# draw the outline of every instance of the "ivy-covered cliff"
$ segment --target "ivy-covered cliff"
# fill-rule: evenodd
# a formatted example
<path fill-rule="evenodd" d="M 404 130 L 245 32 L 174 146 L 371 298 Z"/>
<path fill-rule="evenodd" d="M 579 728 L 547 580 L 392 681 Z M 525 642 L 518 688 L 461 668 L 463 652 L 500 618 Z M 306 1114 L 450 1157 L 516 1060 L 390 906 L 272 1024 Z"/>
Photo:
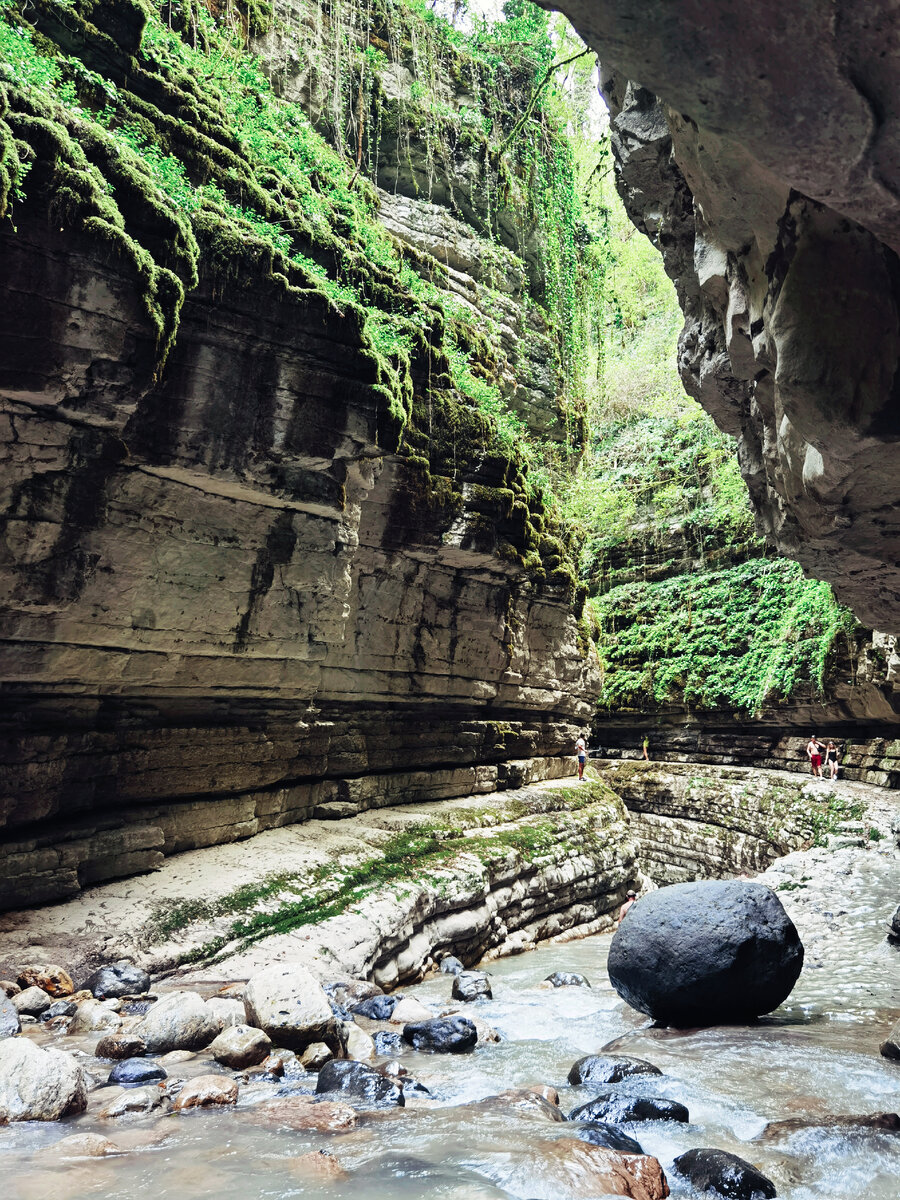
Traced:
<path fill-rule="evenodd" d="M 583 598 L 568 536 L 543 485 L 582 445 L 585 381 L 597 358 L 582 351 L 597 271 L 575 193 L 571 153 L 552 69 L 558 49 L 545 16 L 523 6 L 463 37 L 421 5 L 383 0 L 362 10 L 338 3 L 117 0 L 0 2 L 0 254 L 0 399 L 4 458 L 3 549 L 3 903 L 69 895 L 86 883 L 154 866 L 162 855 L 318 815 L 337 817 L 395 799 L 478 793 L 568 771 L 572 737 L 592 708 L 597 676 L 580 620 Z"/>

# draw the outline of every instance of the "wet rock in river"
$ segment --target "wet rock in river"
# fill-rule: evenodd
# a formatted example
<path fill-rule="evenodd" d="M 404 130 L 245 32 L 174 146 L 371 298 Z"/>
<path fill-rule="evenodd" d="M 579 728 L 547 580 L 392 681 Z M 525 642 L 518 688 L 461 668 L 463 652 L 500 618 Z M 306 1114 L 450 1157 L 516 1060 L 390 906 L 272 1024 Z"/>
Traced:
<path fill-rule="evenodd" d="M 323 1042 L 334 1050 L 339 1048 L 337 1025 L 328 997 L 319 983 L 307 969 L 298 964 L 266 968 L 252 977 L 247 983 L 244 1000 L 247 1024 L 263 1029 L 275 1045 L 301 1051 L 314 1042 Z"/>
<path fill-rule="evenodd" d="M 50 1007 L 53 1002 L 49 994 L 37 986 L 28 986 L 12 998 L 11 1002 L 20 1015 L 38 1017 Z"/>
<path fill-rule="evenodd" d="M 330 1101 L 317 1101 L 308 1095 L 280 1097 L 255 1106 L 246 1112 L 246 1119 L 254 1123 L 297 1130 L 340 1133 L 349 1131 L 356 1127 L 358 1120 L 356 1110 L 346 1103 Z"/>
<path fill-rule="evenodd" d="M 528 1191 L 515 1190 L 527 1196 L 535 1194 L 534 1182 L 538 1182 L 541 1196 L 593 1197 L 614 1195 L 632 1200 L 664 1200 L 669 1194 L 667 1182 L 658 1160 L 649 1156 L 627 1154 L 571 1138 L 561 1138 L 551 1143 L 535 1146 L 526 1168 L 530 1186 Z"/>
<path fill-rule="evenodd" d="M 452 992 L 452 998 L 468 1002 L 473 1001 L 481 997 L 492 998 L 492 991 L 488 976 L 484 972 L 465 971 L 456 975 L 453 981 Z"/>
<path fill-rule="evenodd" d="M 388 1031 L 379 1031 L 372 1035 L 376 1053 L 380 1055 L 393 1055 L 403 1052 L 407 1047 L 402 1035 L 398 1032 Z"/>
<path fill-rule="evenodd" d="M 290 1158 L 277 1160 L 278 1167 L 288 1171 L 300 1180 L 312 1184 L 342 1181 L 349 1178 L 349 1173 L 329 1151 L 322 1149 Z"/>
<path fill-rule="evenodd" d="M 126 960 L 120 960 L 114 963 L 102 967 L 91 975 L 83 985 L 98 999 L 104 998 L 141 995 L 149 991 L 151 982 L 147 972 Z"/>
<path fill-rule="evenodd" d="M 26 1038 L 16 1037 L 0 1041 L 0 1124 L 16 1121 L 39 1120 L 56 1120 L 64 1116 L 85 1110 L 87 1087 L 84 1072 L 72 1056 L 58 1049 L 42 1049 Z"/>
<path fill-rule="evenodd" d="M 198 1107 L 209 1107 L 235 1104 L 238 1097 L 238 1087 L 234 1080 L 218 1074 L 207 1074 L 190 1079 L 181 1089 L 173 1105 L 174 1111 L 178 1112 Z"/>
<path fill-rule="evenodd" d="M 324 991 L 331 1000 L 348 1009 L 353 1005 L 371 997 L 384 994 L 382 988 L 375 983 L 363 980 L 347 979 L 349 980 L 331 981 L 327 982 L 322 985 Z"/>
<path fill-rule="evenodd" d="M 46 1148 L 47 1157 L 64 1158 L 102 1157 L 122 1152 L 117 1145 L 101 1135 L 94 1133 L 84 1133 L 73 1135 L 64 1139 L 52 1146 Z"/>
<path fill-rule="evenodd" d="M 556 1123 L 563 1123 L 566 1119 L 558 1107 L 532 1088 L 519 1089 L 515 1088 L 487 1097 L 473 1104 L 472 1108 L 482 1108 L 493 1113 L 499 1111 L 514 1113 L 525 1113 Z"/>
<path fill-rule="evenodd" d="M 591 1144 L 626 1153 L 635 1154 L 643 1154 L 643 1150 L 638 1142 L 613 1125 L 600 1121 L 577 1122 L 577 1126 L 574 1132 L 578 1138 Z"/>
<path fill-rule="evenodd" d="M 435 1018 L 405 1025 L 402 1032 L 403 1039 L 417 1050 L 438 1053 L 462 1053 L 473 1049 L 478 1041 L 475 1025 L 467 1017 L 455 1017 L 451 1018 Z"/>
<path fill-rule="evenodd" d="M 359 1061 L 371 1061 L 376 1055 L 376 1049 L 374 1039 L 357 1025 L 351 1023 L 346 1029 L 346 1052 L 349 1058 Z"/>
<path fill-rule="evenodd" d="M 17 983 L 23 990 L 33 987 L 38 987 L 53 998 L 58 998 L 72 995 L 75 991 L 74 981 L 65 969 L 57 965 L 31 965 L 22 969 L 17 977 Z"/>
<path fill-rule="evenodd" d="M 136 1058 L 146 1054 L 147 1048 L 142 1038 L 129 1032 L 106 1035 L 98 1041 L 94 1049 L 95 1056 L 102 1059 L 117 1060 Z"/>
<path fill-rule="evenodd" d="M 397 1004 L 399 998 L 382 994 L 368 998 L 352 1006 L 350 1010 L 352 1014 L 361 1016 L 374 1020 L 389 1020 Z"/>
<path fill-rule="evenodd" d="M 334 1058 L 334 1052 L 325 1042 L 314 1042 L 305 1048 L 300 1058 L 301 1065 L 308 1071 L 317 1071 Z"/>
<path fill-rule="evenodd" d="M 570 1112 L 568 1119 L 572 1121 L 591 1121 L 598 1120 L 612 1123 L 667 1120 L 687 1123 L 689 1119 L 688 1109 L 680 1103 L 667 1098 L 631 1096 L 615 1092 L 601 1094 Z"/>
<path fill-rule="evenodd" d="M 116 1063 L 109 1075 L 108 1082 L 114 1084 L 125 1087 L 138 1087 L 161 1081 L 167 1078 L 167 1073 L 164 1068 L 151 1060 L 144 1058 L 128 1058 Z"/>
<path fill-rule="evenodd" d="M 885 1132 L 900 1133 L 900 1115 L 894 1112 L 880 1112 L 871 1114 L 851 1115 L 825 1115 L 813 1118 L 790 1118 L 769 1123 L 753 1141 L 771 1141 L 801 1130 L 812 1128 L 866 1128 Z"/>
<path fill-rule="evenodd" d="M 431 1009 L 413 997 L 404 997 L 398 1001 L 390 1019 L 392 1024 L 402 1025 L 431 1019 L 434 1015 Z"/>
<path fill-rule="evenodd" d="M 319 1073 L 315 1093 L 339 1093 L 377 1107 L 405 1106 L 402 1086 L 365 1063 L 349 1060 L 333 1060 L 324 1066 Z"/>
<path fill-rule="evenodd" d="M 3 1039 L 16 1036 L 21 1030 L 20 1016 L 15 1006 L 9 998 L 0 996 L 0 1039 Z"/>
<path fill-rule="evenodd" d="M 725 1197 L 729 1200 L 757 1200 L 761 1197 L 770 1200 L 777 1195 L 775 1185 L 754 1166 L 733 1154 L 716 1149 L 693 1149 L 675 1158 L 674 1163 L 676 1170 L 699 1190 Z"/>
<path fill-rule="evenodd" d="M 589 1055 L 580 1059 L 573 1065 L 568 1074 L 568 1082 L 573 1085 L 588 1083 L 606 1084 L 618 1082 L 627 1077 L 637 1075 L 648 1075 L 659 1076 L 663 1073 L 649 1061 L 638 1058 L 622 1055 Z"/>
<path fill-rule="evenodd" d="M 880 1046 L 880 1052 L 882 1056 L 892 1059 L 900 1060 L 900 1020 L 894 1026 L 887 1038 Z"/>
<path fill-rule="evenodd" d="M 439 969 L 441 973 L 446 974 L 457 975 L 464 970 L 463 963 L 457 958 L 451 955 L 447 955 L 441 960 Z"/>
<path fill-rule="evenodd" d="M 209 1049 L 216 1061 L 235 1070 L 242 1070 L 262 1063 L 268 1056 L 272 1048 L 271 1040 L 266 1033 L 259 1029 L 243 1024 L 237 1024 L 224 1029 L 210 1044 Z"/>
<path fill-rule="evenodd" d="M 577 986 L 590 988 L 591 985 L 585 976 L 576 973 L 557 971 L 545 978 L 544 982 L 551 984 L 554 987 Z"/>
<path fill-rule="evenodd" d="M 41 1022 L 49 1021 L 59 1017 L 73 1017 L 79 1006 L 70 1000 L 56 1000 L 41 1014 L 40 1018 Z"/>
<path fill-rule="evenodd" d="M 99 1001 L 92 998 L 79 1004 L 77 1010 L 72 1019 L 69 1029 L 69 1034 L 77 1034 L 119 1030 L 122 1024 L 122 1018 L 114 1011 Z"/>
<path fill-rule="evenodd" d="M 799 935 L 776 895 L 764 885 L 739 881 L 702 881 L 665 887 L 647 895 L 634 905 L 614 936 L 609 950 L 608 969 L 611 985 L 628 1004 L 664 1024 L 684 1027 L 750 1020 L 777 1007 L 790 994 L 803 966 L 803 948 Z"/>
<path fill-rule="evenodd" d="M 103 1119 L 115 1119 L 132 1116 L 142 1116 L 159 1109 L 169 1110 L 170 1101 L 166 1094 L 157 1086 L 148 1086 L 124 1091 L 112 1099 L 99 1111 L 98 1116 Z"/>
<path fill-rule="evenodd" d="M 198 1050 L 206 1047 L 222 1030 L 222 1019 L 209 1008 L 198 994 L 190 991 L 176 991 L 162 996 L 150 1009 L 133 1031 L 145 1041 L 149 1053 L 164 1053 L 174 1050 Z"/>

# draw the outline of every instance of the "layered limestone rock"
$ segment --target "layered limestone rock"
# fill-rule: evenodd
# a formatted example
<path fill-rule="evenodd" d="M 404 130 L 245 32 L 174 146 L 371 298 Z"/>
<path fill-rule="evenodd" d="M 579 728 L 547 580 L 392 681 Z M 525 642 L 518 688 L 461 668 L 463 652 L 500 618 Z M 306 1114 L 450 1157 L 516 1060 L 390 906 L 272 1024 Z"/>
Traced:
<path fill-rule="evenodd" d="M 281 959 L 308 963 L 322 979 L 347 974 L 372 979 L 384 987 L 421 978 L 443 955 L 454 954 L 470 965 L 486 955 L 525 951 L 545 938 L 578 936 L 610 927 L 627 890 L 647 883 L 636 862 L 637 846 L 625 808 L 612 790 L 595 778 L 577 786 L 545 782 L 471 798 L 395 805 L 333 822 L 313 821 L 263 833 L 248 845 L 200 849 L 165 861 L 159 872 L 122 884 L 106 883 L 49 909 L 2 914 L 0 968 L 11 970 L 35 945 L 63 957 L 79 978 L 96 963 L 126 956 L 154 972 L 216 959 L 209 972 L 246 976 Z"/>
<path fill-rule="evenodd" d="M 838 594 L 869 627 L 897 633 L 900 592 L 900 451 L 896 384 L 900 359 L 900 187 L 897 109 L 897 27 L 885 2 L 823 6 L 811 0 L 706 10 L 654 0 L 637 6 L 625 0 L 567 0 L 562 9 L 601 58 L 604 92 L 610 104 L 618 186 L 632 219 L 661 249 L 685 314 L 679 362 L 685 386 L 738 442 L 741 465 L 762 530 L 780 551 L 835 587 Z"/>
<path fill-rule="evenodd" d="M 852 825 L 857 837 L 865 830 L 858 824 L 875 791 L 857 783 L 802 779 L 782 771 L 679 763 L 612 760 L 593 763 L 601 778 L 621 796 L 630 814 L 630 828 L 638 844 L 641 867 L 658 885 L 765 870 L 776 858 L 814 843 L 821 844 L 844 825 Z"/>
<path fill-rule="evenodd" d="M 585 658 L 572 571 L 534 489 L 492 436 L 487 420 L 452 390 L 433 308 L 391 361 L 375 352 L 359 306 L 340 310 L 327 287 L 243 227 L 228 227 L 216 196 L 192 230 L 196 279 L 183 266 L 185 217 L 168 211 L 127 155 L 116 160 L 98 127 L 40 101 L 11 85 L 9 120 L 32 162 L 26 196 L 0 230 L 0 441 L 4 465 L 2 499 L 3 669 L 0 906 L 17 906 L 69 896 L 85 885 L 158 866 L 165 854 L 244 837 L 319 813 L 335 817 L 403 799 L 478 794 L 561 773 L 594 691 L 593 667 Z M 182 93 L 162 83 L 140 42 L 147 11 L 131 0 L 101 6 L 79 0 L 77 50 L 167 130 L 183 128 Z M 505 278 L 509 343 L 524 346 L 505 386 L 546 427 L 557 396 L 545 321 L 520 310 L 523 260 L 499 247 L 494 281 Z M 435 264 L 446 236 L 460 249 L 442 278 L 475 308 L 487 301 L 474 264 L 484 245 L 428 202 L 383 197 L 386 219 L 412 247 L 424 237 Z M 204 113 L 191 145 L 204 148 L 190 169 L 237 172 L 241 146 Z M 75 179 L 102 215 L 58 210 L 61 182 Z M 70 37 L 54 6 L 41 3 L 31 14 L 45 37 Z M 165 288 L 186 291 L 174 331 Z M 71 121 L 92 160 L 52 122 Z M 131 170 L 103 191 L 103 170 Z M 160 355 L 166 332 L 175 334 L 162 371 Z M 505 374 L 492 351 L 485 370 Z"/>

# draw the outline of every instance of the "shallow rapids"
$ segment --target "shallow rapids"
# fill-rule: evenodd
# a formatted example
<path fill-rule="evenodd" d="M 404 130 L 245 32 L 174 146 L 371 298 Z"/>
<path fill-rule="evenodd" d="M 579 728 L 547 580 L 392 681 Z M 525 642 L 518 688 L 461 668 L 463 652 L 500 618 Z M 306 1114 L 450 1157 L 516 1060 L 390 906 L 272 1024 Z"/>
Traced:
<path fill-rule="evenodd" d="M 237 1108 L 121 1121 L 97 1120 L 95 1102 L 83 1116 L 56 1124 L 26 1123 L 0 1131 L 0 1158 L 7 1200 L 106 1198 L 143 1194 L 159 1199 L 214 1195 L 220 1200 L 315 1196 L 330 1200 L 490 1200 L 557 1197 L 543 1165 L 553 1140 L 572 1136 L 574 1126 L 478 1102 L 507 1089 L 541 1082 L 558 1088 L 564 1113 L 603 1089 L 568 1086 L 566 1076 L 575 1059 L 613 1043 L 617 1051 L 650 1059 L 665 1073 L 663 1078 L 636 1077 L 615 1087 L 679 1100 L 689 1108 L 691 1124 L 645 1123 L 626 1127 L 648 1153 L 659 1157 L 675 1198 L 697 1197 L 672 1168 L 672 1159 L 691 1147 L 720 1147 L 749 1160 L 775 1181 L 784 1200 L 897 1200 L 900 1189 L 900 1134 L 821 1124 L 827 1117 L 897 1110 L 900 1105 L 900 1064 L 881 1058 L 877 1049 L 900 1010 L 900 952 L 884 943 L 884 924 L 898 902 L 898 856 L 894 851 L 862 851 L 790 856 L 764 876 L 781 894 L 807 946 L 807 964 L 788 1003 L 756 1026 L 679 1032 L 657 1029 L 621 1002 L 605 980 L 608 936 L 546 947 L 519 957 L 488 963 L 495 999 L 477 1001 L 465 1010 L 494 1026 L 504 1040 L 459 1057 L 404 1053 L 395 1057 L 433 1094 L 431 1100 L 409 1100 L 407 1108 L 362 1116 L 358 1129 L 345 1134 L 297 1133 L 260 1124 L 253 1106 L 279 1089 L 275 1082 L 243 1085 Z M 128 1153 L 104 1159 L 58 1162 L 52 1146 L 66 1135 L 100 1131 Z M 451 978 L 444 975 L 405 990 L 437 1011 L 450 1006 Z M 325 1148 L 347 1174 L 331 1180 L 297 1157 Z M 557 969 L 585 974 L 594 987 L 551 988 L 541 982 Z M 208 1058 L 169 1071 L 186 1076 L 210 1071 Z M 85 1069 L 99 1077 L 97 1060 L 84 1057 Z M 770 1121 L 796 1124 L 765 1130 Z"/>

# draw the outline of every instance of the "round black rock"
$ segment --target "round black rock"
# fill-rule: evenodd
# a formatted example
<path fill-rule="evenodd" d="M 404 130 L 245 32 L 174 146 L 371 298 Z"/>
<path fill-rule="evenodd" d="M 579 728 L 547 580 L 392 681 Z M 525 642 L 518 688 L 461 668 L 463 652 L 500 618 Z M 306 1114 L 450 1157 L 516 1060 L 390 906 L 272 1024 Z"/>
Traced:
<path fill-rule="evenodd" d="M 364 1063 L 353 1060 L 331 1060 L 320 1069 L 317 1081 L 316 1094 L 338 1094 L 350 1097 L 357 1102 L 361 1101 L 376 1107 L 405 1106 L 402 1086 Z"/>
<path fill-rule="evenodd" d="M 398 1001 L 398 997 L 385 995 L 375 995 L 351 1007 L 352 1013 L 374 1020 L 389 1020 Z"/>
<path fill-rule="evenodd" d="M 546 977 L 545 982 L 550 983 L 553 987 L 580 986 L 590 988 L 591 984 L 586 977 L 580 974 L 576 973 L 557 971 Z"/>
<path fill-rule="evenodd" d="M 492 999 L 492 992 L 489 979 L 483 972 L 463 971 L 454 977 L 452 989 L 452 998 L 468 1002 L 473 1001 L 481 997 Z"/>
<path fill-rule="evenodd" d="M 147 972 L 125 960 L 121 960 L 115 963 L 102 967 L 90 976 L 84 985 L 97 999 L 110 998 L 117 998 L 128 995 L 141 995 L 149 991 L 151 981 Z"/>
<path fill-rule="evenodd" d="M 662 1024 L 685 1027 L 745 1022 L 774 1009 L 788 997 L 803 966 L 803 948 L 799 935 L 776 895 L 763 885 L 739 881 L 702 881 L 668 886 L 645 896 L 631 909 L 613 937 L 608 958 L 608 974 L 614 989 L 629 1004 Z"/>
<path fill-rule="evenodd" d="M 688 1109 L 678 1102 L 666 1098 L 631 1096 L 608 1091 L 569 1112 L 568 1121 L 597 1121 L 617 1123 L 652 1121 L 673 1121 L 685 1123 L 689 1121 Z"/>
<path fill-rule="evenodd" d="M 692 1149 L 673 1160 L 677 1171 L 699 1190 L 713 1193 L 731 1200 L 756 1200 L 760 1197 L 770 1200 L 777 1195 L 775 1185 L 751 1164 L 733 1154 L 716 1149 Z"/>
<path fill-rule="evenodd" d="M 647 1060 L 623 1055 L 590 1055 L 580 1059 L 573 1065 L 568 1074 L 568 1082 L 573 1085 L 588 1083 L 605 1084 L 616 1083 L 627 1077 L 637 1075 L 648 1075 L 659 1076 L 663 1073 Z"/>
<path fill-rule="evenodd" d="M 127 1087 L 137 1087 L 167 1079 L 167 1073 L 164 1068 L 151 1060 L 144 1058 L 129 1058 L 116 1063 L 109 1076 L 109 1083 Z"/>
<path fill-rule="evenodd" d="M 473 1049 L 477 1043 L 477 1031 L 473 1022 L 465 1017 L 458 1016 L 449 1018 L 437 1018 L 405 1025 L 402 1032 L 403 1039 L 416 1050 L 438 1053 L 463 1053 Z"/>
<path fill-rule="evenodd" d="M 600 1121 L 576 1122 L 576 1127 L 573 1131 L 578 1138 L 591 1144 L 620 1152 L 634 1154 L 644 1154 L 643 1149 L 639 1143 L 614 1126 Z"/>

